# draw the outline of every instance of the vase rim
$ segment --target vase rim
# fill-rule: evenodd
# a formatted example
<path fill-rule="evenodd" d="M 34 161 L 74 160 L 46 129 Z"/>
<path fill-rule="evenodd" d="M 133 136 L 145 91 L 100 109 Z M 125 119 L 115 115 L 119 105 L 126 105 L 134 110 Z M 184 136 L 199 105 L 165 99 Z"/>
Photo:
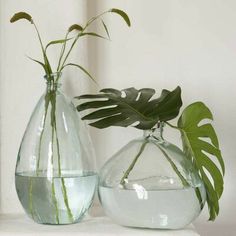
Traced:
<path fill-rule="evenodd" d="M 164 138 L 162 137 L 163 131 L 163 127 L 164 129 L 165 123 L 163 122 L 158 122 L 155 126 L 150 129 L 146 130 L 144 130 L 144 137 L 151 137 L 156 136 L 154 137 Z"/>
<path fill-rule="evenodd" d="M 62 72 L 55 72 L 48 74 L 44 75 L 44 79 L 48 80 L 47 81 L 47 82 L 51 82 L 50 78 L 54 78 L 52 79 L 56 78 L 60 78 L 62 76 Z M 55 82 L 54 79 L 53 81 Z"/>

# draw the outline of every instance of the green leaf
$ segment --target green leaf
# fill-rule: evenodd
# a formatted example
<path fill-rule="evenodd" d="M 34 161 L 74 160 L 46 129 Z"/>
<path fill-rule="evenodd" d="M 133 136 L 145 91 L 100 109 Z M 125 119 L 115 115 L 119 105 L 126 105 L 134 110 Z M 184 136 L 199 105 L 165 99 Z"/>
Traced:
<path fill-rule="evenodd" d="M 94 32 L 86 32 L 79 35 L 82 37 L 83 36 L 91 36 L 98 37 L 104 39 L 108 39 L 106 38 L 105 37 L 98 34 Z"/>
<path fill-rule="evenodd" d="M 55 40 L 50 42 L 46 45 L 45 52 L 47 49 L 50 45 L 61 44 L 71 40 L 72 39 L 74 38 L 67 38 L 69 39 L 65 39 Z"/>
<path fill-rule="evenodd" d="M 224 162 L 222 158 L 216 133 L 213 127 L 210 123 L 199 125 L 200 122 L 206 119 L 213 120 L 213 116 L 209 109 L 206 105 L 201 102 L 196 102 L 187 107 L 183 112 L 178 122 L 178 126 L 181 131 L 181 135 L 183 144 L 183 148 L 186 155 L 192 162 L 197 169 L 204 183 L 206 189 L 207 197 L 207 202 L 210 216 L 208 220 L 214 220 L 219 212 L 219 200 L 222 194 L 223 190 L 223 177 L 225 170 Z M 221 169 L 221 172 L 215 163 L 216 160 L 219 164 Z M 209 156 L 209 154 L 214 157 L 214 162 Z"/>
<path fill-rule="evenodd" d="M 45 64 L 39 61 L 28 56 L 26 57 L 33 61 L 37 63 L 43 67 L 46 73 L 47 73 L 47 72 Z"/>
<path fill-rule="evenodd" d="M 129 18 L 127 14 L 123 11 L 119 9 L 114 8 L 110 10 L 110 12 L 115 13 L 121 16 L 125 21 L 130 28 L 131 24 L 131 23 Z"/>
<path fill-rule="evenodd" d="M 14 14 L 12 18 L 10 20 L 11 23 L 13 23 L 19 20 L 23 19 L 27 20 L 31 23 L 32 23 L 32 19 L 31 15 L 27 14 L 29 13 L 23 12 L 19 12 L 15 14 Z"/>
<path fill-rule="evenodd" d="M 68 32 L 71 32 L 75 30 L 78 31 L 82 31 L 83 29 L 84 28 L 80 25 L 78 24 L 74 24 L 70 26 L 68 30 Z"/>
<path fill-rule="evenodd" d="M 110 40 L 110 35 L 107 27 L 104 21 L 102 19 L 102 23 L 108 37 Z"/>
<path fill-rule="evenodd" d="M 132 125 L 137 122 L 136 128 L 145 130 L 151 128 L 160 121 L 166 121 L 174 118 L 178 115 L 180 107 L 182 106 L 181 93 L 180 87 L 178 87 L 171 92 L 164 89 L 159 99 L 151 99 L 155 93 L 155 90 L 150 88 L 145 88 L 138 90 L 131 88 L 124 89 L 120 91 L 115 89 L 110 88 L 101 90 L 101 94 L 89 95 L 83 95 L 76 98 L 83 99 L 91 99 L 94 101 L 85 102 L 77 107 L 78 111 L 82 111 L 88 109 L 98 109 L 82 118 L 84 119 L 91 120 L 98 120 L 89 125 L 99 128 L 106 128 L 110 126 L 119 126 L 126 127 Z"/>
<path fill-rule="evenodd" d="M 94 81 L 97 85 L 97 82 L 96 81 L 91 74 L 84 68 L 81 66 L 77 64 L 71 63 L 66 64 L 65 67 L 64 65 L 62 69 L 63 69 L 68 66 L 73 66 L 78 68 L 84 72 L 89 78 L 93 80 L 93 83 Z"/>

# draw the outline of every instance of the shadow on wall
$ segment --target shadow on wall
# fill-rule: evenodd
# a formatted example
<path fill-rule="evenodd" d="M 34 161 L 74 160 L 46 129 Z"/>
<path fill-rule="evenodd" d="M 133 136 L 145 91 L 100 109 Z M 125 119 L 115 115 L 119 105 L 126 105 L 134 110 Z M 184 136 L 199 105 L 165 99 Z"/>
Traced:
<path fill-rule="evenodd" d="M 235 236 L 235 226 L 231 224 L 231 225 L 217 223 L 211 222 L 196 222 L 198 223 L 194 223 L 194 224 L 196 228 L 198 233 L 202 236 L 224 236 L 222 235 L 229 236 Z"/>
<path fill-rule="evenodd" d="M 92 75 L 94 75 L 95 79 L 97 80 L 96 74 L 97 76 L 98 72 L 99 65 L 98 54 L 98 40 L 100 39 L 92 38 L 94 39 L 89 39 L 87 43 L 88 60 L 88 64 L 89 70 Z M 98 7 L 97 8 L 98 1 L 88 1 L 87 4 L 87 20 L 91 18 L 93 16 L 95 16 L 100 13 L 97 11 Z M 91 92 L 97 92 L 93 90 L 96 88 L 94 87 L 96 86 L 90 86 Z M 96 22 L 92 27 L 93 30 L 95 30 L 97 25 L 96 26 Z"/>

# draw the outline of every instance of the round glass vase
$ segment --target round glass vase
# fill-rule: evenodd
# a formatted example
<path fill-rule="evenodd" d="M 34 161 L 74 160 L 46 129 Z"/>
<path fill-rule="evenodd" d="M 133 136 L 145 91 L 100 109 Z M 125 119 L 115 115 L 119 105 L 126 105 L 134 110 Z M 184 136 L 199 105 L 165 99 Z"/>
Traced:
<path fill-rule="evenodd" d="M 19 200 L 28 216 L 38 223 L 49 224 L 70 224 L 80 221 L 91 205 L 97 185 L 97 175 L 94 169 L 95 165 L 94 160 L 94 153 L 86 127 L 79 117 L 73 104 L 63 94 L 60 89 L 59 79 L 61 74 L 56 73 L 46 77 L 47 85 L 46 91 L 40 99 L 34 110 L 23 137 L 20 147 L 17 160 L 15 174 L 15 184 Z"/>
<path fill-rule="evenodd" d="M 169 229 L 179 229 L 184 227 L 198 217 L 205 203 L 206 195 L 204 186 L 197 172 L 181 150 L 176 146 L 164 140 L 162 134 L 163 126 L 159 123 L 159 127 L 145 132 L 142 138 L 136 139 L 130 142 L 113 156 L 104 166 L 101 170 L 100 174 L 99 189 L 99 199 L 107 215 L 117 223 L 124 226 L 148 228 Z"/>

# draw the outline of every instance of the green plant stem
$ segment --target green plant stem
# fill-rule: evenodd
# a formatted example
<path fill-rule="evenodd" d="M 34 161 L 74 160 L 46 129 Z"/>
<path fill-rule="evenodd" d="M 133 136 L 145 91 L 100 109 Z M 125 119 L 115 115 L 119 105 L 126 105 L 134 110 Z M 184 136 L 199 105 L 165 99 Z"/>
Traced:
<path fill-rule="evenodd" d="M 32 20 L 32 23 L 37 33 L 37 34 L 40 44 L 43 55 L 45 65 L 46 71 L 46 72 L 49 76 L 52 72 L 52 70 L 48 59 L 46 54 L 45 49 L 43 44 L 42 39 L 40 35 L 39 31 L 35 23 Z"/>
<path fill-rule="evenodd" d="M 53 178 L 54 173 L 52 173 L 52 198 L 55 208 L 56 214 L 56 221 L 58 225 L 59 223 L 59 218 L 58 205 L 55 191 L 54 180 L 54 176 Z M 51 142 L 52 153 L 51 160 L 52 172 L 54 171 L 53 164 L 54 166 L 54 159 L 53 161 L 54 154 L 53 156 L 54 152 L 54 126 L 52 125 L 52 144 Z M 52 124 L 54 123 L 50 123 Z M 53 112 L 53 109 L 52 110 Z"/>
<path fill-rule="evenodd" d="M 67 213 L 70 221 L 73 222 L 74 218 L 71 210 L 69 206 L 68 196 L 67 191 L 65 184 L 64 178 L 62 178 L 61 169 L 61 161 L 59 144 L 57 127 L 56 118 L 56 91 L 53 91 L 53 93 L 51 101 L 52 105 L 51 116 L 51 122 L 53 129 L 55 132 L 56 143 L 58 158 L 58 171 L 59 177 L 61 177 L 62 186 L 62 190 L 64 202 L 67 209 Z M 54 139 L 53 140 L 54 142 Z"/>
<path fill-rule="evenodd" d="M 59 222 L 59 217 L 58 204 L 55 191 L 54 179 L 52 176 L 52 197 L 53 203 L 55 207 L 56 215 L 56 221 L 58 225 L 60 221 Z"/>
<path fill-rule="evenodd" d="M 58 157 L 58 169 L 59 177 L 61 177 L 62 187 L 63 197 L 65 205 L 67 209 L 67 213 L 70 220 L 72 223 L 74 220 L 74 218 L 71 210 L 69 204 L 67 190 L 66 188 L 64 179 L 61 174 L 61 161 L 60 154 L 59 143 L 57 131 L 56 118 L 55 116 L 54 125 L 56 136 L 56 142 Z"/>
<path fill-rule="evenodd" d="M 59 60 L 57 68 L 57 71 L 59 71 L 59 70 L 63 56 L 66 49 L 66 47 L 67 41 L 65 41 L 62 46 L 62 48 L 60 54 Z M 65 38 L 65 40 L 68 38 L 69 32 L 67 32 Z"/>
<path fill-rule="evenodd" d="M 30 176 L 29 179 L 30 177 L 29 190 L 29 210 L 32 217 L 34 220 L 33 205 L 32 193 L 33 189 L 33 182 L 32 184 L 33 179 L 32 178 L 34 177 Z"/>
<path fill-rule="evenodd" d="M 49 95 L 47 91 L 47 94 L 45 96 L 45 112 L 43 122 L 42 132 L 41 132 L 39 140 L 39 144 L 38 157 L 37 162 L 36 173 L 38 177 L 38 175 L 41 156 L 41 150 L 42 140 L 45 129 L 47 115 L 48 111 L 49 103 L 49 97 L 48 99 Z"/>
<path fill-rule="evenodd" d="M 87 23 L 83 29 L 77 36 L 73 42 L 63 61 L 62 65 L 61 62 L 64 55 L 65 50 L 66 42 L 63 44 L 62 48 L 62 52 L 60 56 L 58 68 L 57 67 L 58 72 L 61 72 L 63 69 L 66 62 L 68 58 L 71 53 L 72 50 L 80 37 L 88 27 L 89 26 L 97 19 L 101 17 L 103 15 L 109 12 L 110 11 L 106 11 L 102 13 L 97 16 L 90 19 Z M 66 35 L 67 38 L 68 34 L 68 32 Z"/>
<path fill-rule="evenodd" d="M 199 201 L 201 209 L 204 207 L 203 202 L 203 201 L 199 188 L 196 188 L 195 191 L 197 197 Z M 185 133 L 184 132 L 180 133 L 185 136 L 185 140 L 189 143 L 188 138 L 187 138 Z M 192 163 L 194 167 L 194 169 L 196 164 L 193 159 L 190 159 L 190 160 Z M 194 155 L 192 148 L 190 148 L 189 150 L 191 153 L 192 158 Z M 188 146 L 191 147 L 190 143 Z"/>
<path fill-rule="evenodd" d="M 170 164 L 173 169 L 180 179 L 183 185 L 184 186 L 188 186 L 190 185 L 180 172 L 175 164 L 164 150 L 158 145 L 154 142 L 153 143 L 163 154 L 167 160 Z M 155 139 L 157 140 L 156 137 Z"/>
<path fill-rule="evenodd" d="M 135 157 L 131 164 L 124 174 L 120 182 L 120 184 L 124 186 L 125 182 L 125 181 L 128 177 L 130 173 L 134 167 L 138 159 L 141 155 L 144 150 L 145 147 L 148 142 L 147 138 L 142 144 L 138 153 Z"/>
<path fill-rule="evenodd" d="M 180 131 L 182 129 L 178 127 L 173 125 L 166 121 L 165 122 L 166 124 L 172 128 L 176 129 Z"/>
<path fill-rule="evenodd" d="M 199 201 L 201 210 L 203 209 L 204 205 L 204 204 L 201 194 L 200 189 L 198 186 L 196 189 L 195 187 L 195 192 L 197 197 Z"/>
<path fill-rule="evenodd" d="M 70 54 L 74 47 L 83 31 L 81 31 L 81 33 L 79 33 L 75 40 L 73 42 L 67 54 L 66 55 L 60 68 L 58 71 L 59 71 L 59 73 L 62 71 L 65 64 Z"/>
<path fill-rule="evenodd" d="M 38 156 L 36 170 L 36 174 L 38 177 L 39 173 L 39 168 L 41 156 L 41 149 L 43 133 L 44 133 L 46 120 L 48 108 L 49 103 L 49 99 L 47 99 L 48 94 L 46 94 L 45 97 L 45 112 L 44 116 L 43 123 L 42 131 L 40 135 Z M 33 197 L 32 193 L 33 189 L 33 185 L 32 178 L 34 177 L 30 177 L 29 196 L 29 206 L 30 212 L 32 216 L 32 218 L 34 218 L 33 211 Z"/>
<path fill-rule="evenodd" d="M 61 179 L 62 185 L 62 189 L 64 202 L 66 207 L 68 216 L 71 223 L 74 221 L 74 218 L 71 210 L 69 204 L 67 190 L 65 185 L 65 181 L 63 177 Z"/>
<path fill-rule="evenodd" d="M 180 179 L 184 187 L 185 186 L 190 186 L 190 185 L 187 181 L 179 171 L 177 167 L 171 159 L 163 149 L 156 144 L 154 143 L 156 145 L 166 158 L 172 167 L 173 169 Z M 200 204 L 200 208 L 202 209 L 204 205 L 203 204 L 203 200 L 201 196 L 201 193 L 198 187 L 196 189 L 195 187 L 195 192 Z"/>

